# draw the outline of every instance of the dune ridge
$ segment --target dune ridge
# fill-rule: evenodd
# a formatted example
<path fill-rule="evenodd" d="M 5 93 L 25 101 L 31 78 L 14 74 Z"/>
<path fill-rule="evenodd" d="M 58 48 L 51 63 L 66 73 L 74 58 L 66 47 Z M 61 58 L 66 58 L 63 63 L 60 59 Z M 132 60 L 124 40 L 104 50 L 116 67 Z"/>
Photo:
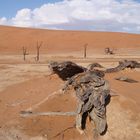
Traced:
<path fill-rule="evenodd" d="M 109 47 L 118 50 L 118 52 L 124 52 L 124 50 L 128 52 L 128 51 L 132 53 L 135 49 L 135 52 L 140 51 L 140 34 L 134 34 L 114 32 L 98 32 L 78 31 L 74 31 L 54 30 L 40 29 L 22 28 L 16 27 L 0 26 L 0 53 L 3 54 L 18 54 L 22 53 L 22 47 L 25 46 L 31 54 L 36 52 L 36 45 L 37 41 L 39 42 L 43 42 L 41 50 L 40 50 L 42 54 L 49 53 L 65 53 L 78 52 L 82 51 L 85 44 L 87 43 L 89 52 L 94 53 L 103 53 L 104 48 Z"/>

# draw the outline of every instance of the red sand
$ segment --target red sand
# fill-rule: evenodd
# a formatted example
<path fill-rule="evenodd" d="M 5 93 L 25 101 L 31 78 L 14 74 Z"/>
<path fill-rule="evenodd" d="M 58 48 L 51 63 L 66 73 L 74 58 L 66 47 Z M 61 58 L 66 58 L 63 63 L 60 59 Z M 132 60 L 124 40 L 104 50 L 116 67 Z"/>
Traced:
<path fill-rule="evenodd" d="M 79 53 L 83 51 L 83 47 L 87 42 L 88 46 L 88 51 L 93 53 L 94 52 L 100 52 L 104 53 L 104 48 L 108 47 L 113 48 L 117 51 L 119 52 L 126 53 L 131 53 L 134 51 L 140 51 L 140 35 L 138 34 L 117 33 L 109 32 L 90 32 L 70 31 L 65 31 L 49 30 L 37 29 L 19 28 L 3 26 L 0 26 L 0 53 L 17 54 L 21 54 L 22 52 L 22 47 L 25 46 L 30 54 L 36 52 L 36 42 L 43 42 L 40 52 L 44 54 L 57 53 L 62 53 L 60 54 L 67 53 L 75 52 Z M 128 50 L 123 50 L 123 49 L 127 49 Z"/>
<path fill-rule="evenodd" d="M 57 31 L 34 29 L 16 28 L 12 27 L 0 26 L 0 54 L 7 54 L 5 55 L 1 55 L 0 66 L 0 80 L 1 84 L 0 89 L 0 140 L 74 140 L 92 140 L 93 138 L 92 128 L 88 119 L 87 122 L 85 133 L 81 135 L 78 133 L 74 126 L 75 122 L 75 117 L 54 116 L 52 117 L 36 117 L 22 118 L 18 113 L 23 110 L 44 111 L 75 111 L 77 102 L 73 91 L 70 91 L 66 94 L 59 94 L 64 83 L 58 76 L 54 75 L 48 76 L 49 72 L 46 63 L 50 60 L 60 60 L 60 56 L 57 56 L 58 54 L 67 55 L 68 53 L 75 54 L 77 57 L 82 51 L 84 43 L 89 43 L 88 48 L 92 55 L 96 56 L 96 52 L 98 52 L 100 56 L 100 62 L 107 67 L 112 67 L 116 65 L 114 56 L 108 57 L 103 55 L 105 47 L 115 48 L 117 52 L 117 60 L 122 58 L 121 53 L 125 52 L 124 56 L 131 55 L 132 59 L 137 54 L 138 60 L 140 60 L 140 35 L 121 33 L 91 32 L 63 31 Z M 132 70 L 128 69 L 117 73 L 110 74 L 106 74 L 106 79 L 109 80 L 112 90 L 116 92 L 119 96 L 112 97 L 110 103 L 107 107 L 107 115 L 108 129 L 107 133 L 99 138 L 101 140 L 140 140 L 140 72 L 138 69 Z M 33 64 L 29 56 L 28 61 L 24 62 L 17 57 L 18 54 L 22 54 L 21 48 L 23 45 L 27 46 L 29 53 L 35 54 L 36 48 L 36 41 L 43 41 L 43 45 L 41 49 L 41 54 L 48 54 L 49 56 L 45 61 L 40 63 L 45 63 L 44 65 L 39 63 Z M 89 63 L 98 62 L 98 59 L 82 59 L 68 56 L 66 60 L 72 60 L 86 67 Z M 114 80 L 114 78 L 124 75 L 138 81 L 138 83 L 128 83 Z M 66 59 L 66 57 L 61 57 L 61 61 Z M 48 98 L 48 97 L 53 94 L 55 95 Z M 55 55 L 55 58 L 50 55 Z M 109 59 L 104 59 L 105 56 Z"/>

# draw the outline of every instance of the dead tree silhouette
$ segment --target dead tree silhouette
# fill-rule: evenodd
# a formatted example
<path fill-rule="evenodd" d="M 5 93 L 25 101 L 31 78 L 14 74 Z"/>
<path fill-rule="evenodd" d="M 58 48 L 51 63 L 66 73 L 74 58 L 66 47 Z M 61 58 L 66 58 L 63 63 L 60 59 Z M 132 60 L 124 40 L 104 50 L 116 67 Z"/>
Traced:
<path fill-rule="evenodd" d="M 42 42 L 39 43 L 38 41 L 36 45 L 37 52 L 36 61 L 39 61 L 40 57 L 40 49 L 42 45 Z"/>
<path fill-rule="evenodd" d="M 84 58 L 88 57 L 87 56 L 87 48 L 88 44 L 86 43 L 84 46 Z"/>
<path fill-rule="evenodd" d="M 108 48 L 105 48 L 105 54 L 113 55 L 114 53 L 112 48 L 111 50 L 108 46 Z"/>
<path fill-rule="evenodd" d="M 24 62 L 26 59 L 26 55 L 30 55 L 27 53 L 27 49 L 23 46 L 22 51 L 23 49 L 23 58 Z"/>

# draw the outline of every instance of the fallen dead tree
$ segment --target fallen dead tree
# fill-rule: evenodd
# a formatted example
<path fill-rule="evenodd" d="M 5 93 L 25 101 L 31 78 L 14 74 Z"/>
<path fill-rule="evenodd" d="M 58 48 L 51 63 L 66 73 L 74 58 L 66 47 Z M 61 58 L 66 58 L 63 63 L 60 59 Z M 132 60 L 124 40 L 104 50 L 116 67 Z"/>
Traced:
<path fill-rule="evenodd" d="M 80 66 L 70 61 L 61 62 L 59 63 L 54 61 L 49 63 L 49 67 L 52 72 L 53 73 L 54 73 L 58 74 L 61 79 L 66 80 L 67 80 L 73 76 L 80 73 L 88 71 L 94 71 L 98 76 L 103 77 L 104 77 L 105 73 L 109 73 L 116 72 L 126 69 L 127 68 L 135 69 L 133 68 L 140 68 L 140 63 L 136 62 L 138 61 L 126 60 L 122 60 L 124 61 L 119 61 L 119 62 L 118 66 L 117 66 L 113 68 L 109 68 L 105 70 L 99 70 L 105 67 L 103 67 L 103 66 L 98 63 L 93 63 L 89 65 L 88 66 L 87 68 Z"/>
<path fill-rule="evenodd" d="M 82 123 L 85 122 L 85 114 L 90 117 L 92 124 L 96 126 L 95 128 L 99 135 L 100 134 L 104 133 L 105 130 L 106 132 L 106 124 L 107 126 L 106 117 L 106 101 L 109 96 L 109 95 L 110 90 L 109 89 L 108 82 L 101 77 L 100 77 L 93 71 L 86 71 L 88 72 L 81 73 L 73 77 L 68 81 L 67 82 L 63 90 L 65 91 L 69 89 L 69 85 L 70 86 L 75 89 L 76 95 L 79 103 L 78 103 L 76 121 L 76 127 L 81 133 L 85 124 Z"/>
<path fill-rule="evenodd" d="M 73 76 L 74 76 L 80 73 L 88 71 L 93 71 L 99 76 L 104 77 L 104 74 L 105 72 L 101 70 L 98 70 L 98 68 L 105 68 L 98 63 L 93 63 L 87 66 L 87 68 L 81 66 L 76 64 L 76 63 L 69 61 L 59 62 L 53 61 L 49 63 L 49 67 L 51 71 L 51 72 L 56 74 L 63 80 L 67 80 Z"/>
<path fill-rule="evenodd" d="M 75 116 L 76 118 L 76 126 L 77 130 L 81 133 L 83 133 L 85 128 L 86 118 L 89 117 L 91 121 L 93 128 L 94 133 L 98 135 L 105 133 L 107 129 L 106 112 L 106 106 L 109 102 L 110 98 L 110 96 L 117 96 L 119 95 L 113 92 L 110 93 L 109 83 L 104 79 L 104 76 L 105 72 L 97 69 L 97 67 L 102 68 L 101 64 L 95 63 L 94 63 L 88 66 L 88 68 L 85 68 L 74 63 L 69 61 L 60 63 L 56 62 L 51 62 L 49 65 L 50 70 L 51 68 L 52 73 L 58 74 L 61 79 L 66 80 L 67 80 L 62 90 L 63 94 L 70 89 L 74 89 L 75 91 L 78 102 L 77 111 L 75 112 L 43 112 L 25 111 L 21 111 L 20 113 L 21 117 L 25 117 L 44 116 Z M 46 101 L 47 97 L 43 102 Z"/>
<path fill-rule="evenodd" d="M 118 66 L 113 68 L 108 68 L 110 69 L 105 70 L 105 73 L 109 73 L 116 72 L 126 69 L 127 68 L 135 69 L 133 68 L 140 68 L 140 63 L 136 62 L 138 61 L 133 61 L 125 60 L 124 61 L 120 61 Z"/>
<path fill-rule="evenodd" d="M 51 67 L 52 72 L 58 74 L 60 78 L 64 79 L 62 80 L 67 80 L 65 85 L 64 86 L 63 91 L 65 92 L 71 88 L 75 90 L 78 103 L 76 119 L 76 126 L 77 130 L 81 133 L 83 132 L 83 126 L 85 125 L 86 119 L 85 114 L 90 118 L 92 123 L 95 128 L 93 126 L 93 129 L 97 131 L 98 134 L 103 134 L 106 130 L 107 125 L 106 118 L 106 110 L 107 100 L 109 99 L 110 95 L 110 91 L 108 82 L 103 78 L 104 76 L 104 72 L 94 68 L 97 67 L 102 67 L 99 63 L 91 64 L 88 68 L 84 68 L 72 62 L 67 61 L 69 62 L 60 62 L 62 63 L 54 62 L 49 65 L 50 69 Z"/>
<path fill-rule="evenodd" d="M 137 83 L 139 82 L 135 80 L 124 76 L 119 77 L 115 78 L 117 80 L 130 83 Z"/>

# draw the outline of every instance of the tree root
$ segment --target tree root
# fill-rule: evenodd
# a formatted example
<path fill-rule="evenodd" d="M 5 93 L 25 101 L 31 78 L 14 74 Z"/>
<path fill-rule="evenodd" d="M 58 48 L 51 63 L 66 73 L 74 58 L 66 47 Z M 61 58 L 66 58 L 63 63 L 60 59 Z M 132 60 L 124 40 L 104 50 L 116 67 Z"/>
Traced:
<path fill-rule="evenodd" d="M 52 137 L 50 138 L 53 139 L 61 135 L 62 135 L 62 140 L 64 137 L 64 133 L 69 130 L 75 128 L 76 128 L 76 124 L 74 124 L 74 125 L 67 128 L 58 133 Z M 88 136 L 84 130 L 83 131 L 86 138 L 86 140 L 89 140 Z"/>
<path fill-rule="evenodd" d="M 75 128 L 75 123 L 74 125 L 67 128 L 56 134 L 55 136 L 51 137 L 51 139 L 53 139 L 61 135 L 63 135 L 64 138 L 64 133 L 69 130 Z"/>
<path fill-rule="evenodd" d="M 39 112 L 25 111 L 21 111 L 20 114 L 21 117 L 26 117 L 39 116 L 75 116 L 78 114 L 75 112 Z"/>
<path fill-rule="evenodd" d="M 48 100 L 54 96 L 58 95 L 63 94 L 61 89 L 57 90 L 59 91 L 55 91 L 42 100 L 38 103 L 27 109 L 26 108 L 27 112 L 28 112 L 34 109 L 35 109 Z"/>

